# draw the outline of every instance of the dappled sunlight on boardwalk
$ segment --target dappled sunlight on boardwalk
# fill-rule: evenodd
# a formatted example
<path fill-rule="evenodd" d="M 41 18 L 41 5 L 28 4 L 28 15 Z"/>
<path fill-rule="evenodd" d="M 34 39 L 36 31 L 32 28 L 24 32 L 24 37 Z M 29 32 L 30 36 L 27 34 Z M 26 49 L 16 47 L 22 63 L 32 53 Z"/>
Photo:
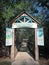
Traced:
<path fill-rule="evenodd" d="M 11 64 L 14 65 L 39 65 L 39 64 L 35 62 L 33 58 L 26 52 L 18 52 L 18 53 L 15 58 L 15 61 Z"/>

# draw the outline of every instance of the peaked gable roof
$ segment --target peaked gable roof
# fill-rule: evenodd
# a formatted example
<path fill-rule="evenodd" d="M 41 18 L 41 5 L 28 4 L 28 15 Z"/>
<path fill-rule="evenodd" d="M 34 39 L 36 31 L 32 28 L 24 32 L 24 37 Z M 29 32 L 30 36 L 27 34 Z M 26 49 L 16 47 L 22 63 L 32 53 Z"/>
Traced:
<path fill-rule="evenodd" d="M 29 14 L 25 12 L 22 12 L 17 16 L 10 22 L 11 24 L 15 22 L 16 22 L 16 20 L 24 14 L 25 14 L 31 18 L 33 22 L 36 22 L 38 26 L 40 24 L 34 17 Z"/>

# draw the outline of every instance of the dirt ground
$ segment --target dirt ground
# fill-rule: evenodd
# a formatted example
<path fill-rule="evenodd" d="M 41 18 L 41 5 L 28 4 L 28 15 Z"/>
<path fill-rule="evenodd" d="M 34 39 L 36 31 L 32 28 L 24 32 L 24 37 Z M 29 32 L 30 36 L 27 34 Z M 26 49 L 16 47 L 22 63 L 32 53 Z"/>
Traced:
<path fill-rule="evenodd" d="M 40 57 L 39 64 L 42 65 L 49 65 L 49 59 L 46 59 L 42 57 L 41 59 Z"/>
<path fill-rule="evenodd" d="M 49 59 L 46 59 L 42 57 L 41 59 L 40 57 L 39 64 L 40 65 L 49 65 Z M 0 62 L 5 61 L 10 61 L 12 60 L 8 57 L 0 57 Z"/>
<path fill-rule="evenodd" d="M 0 62 L 5 61 L 10 61 L 12 60 L 8 57 L 0 57 Z"/>

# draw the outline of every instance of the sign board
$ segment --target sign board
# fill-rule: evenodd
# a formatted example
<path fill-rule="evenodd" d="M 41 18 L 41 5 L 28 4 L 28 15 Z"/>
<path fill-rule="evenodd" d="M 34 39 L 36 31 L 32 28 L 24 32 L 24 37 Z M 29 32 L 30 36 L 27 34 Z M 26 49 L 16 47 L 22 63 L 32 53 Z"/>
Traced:
<path fill-rule="evenodd" d="M 38 45 L 40 46 L 44 46 L 44 37 L 43 28 L 38 28 L 37 31 L 37 35 Z"/>
<path fill-rule="evenodd" d="M 12 24 L 12 28 L 17 28 L 26 27 L 33 28 L 37 28 L 37 23 L 31 23 L 24 22 L 20 23 L 14 23 Z"/>
<path fill-rule="evenodd" d="M 11 46 L 12 44 L 12 29 L 10 28 L 6 28 L 6 46 Z"/>

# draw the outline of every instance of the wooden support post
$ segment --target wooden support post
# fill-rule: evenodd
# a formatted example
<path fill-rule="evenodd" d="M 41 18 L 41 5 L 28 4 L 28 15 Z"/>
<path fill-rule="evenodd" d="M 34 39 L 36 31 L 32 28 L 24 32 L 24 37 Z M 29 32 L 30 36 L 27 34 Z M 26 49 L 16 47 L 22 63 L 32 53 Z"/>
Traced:
<path fill-rule="evenodd" d="M 35 60 L 38 61 L 39 59 L 39 52 L 38 45 L 37 42 L 38 44 L 37 35 L 37 28 L 35 28 Z"/>
<path fill-rule="evenodd" d="M 12 41 L 11 52 L 11 60 L 14 61 L 14 27 L 12 30 Z"/>

